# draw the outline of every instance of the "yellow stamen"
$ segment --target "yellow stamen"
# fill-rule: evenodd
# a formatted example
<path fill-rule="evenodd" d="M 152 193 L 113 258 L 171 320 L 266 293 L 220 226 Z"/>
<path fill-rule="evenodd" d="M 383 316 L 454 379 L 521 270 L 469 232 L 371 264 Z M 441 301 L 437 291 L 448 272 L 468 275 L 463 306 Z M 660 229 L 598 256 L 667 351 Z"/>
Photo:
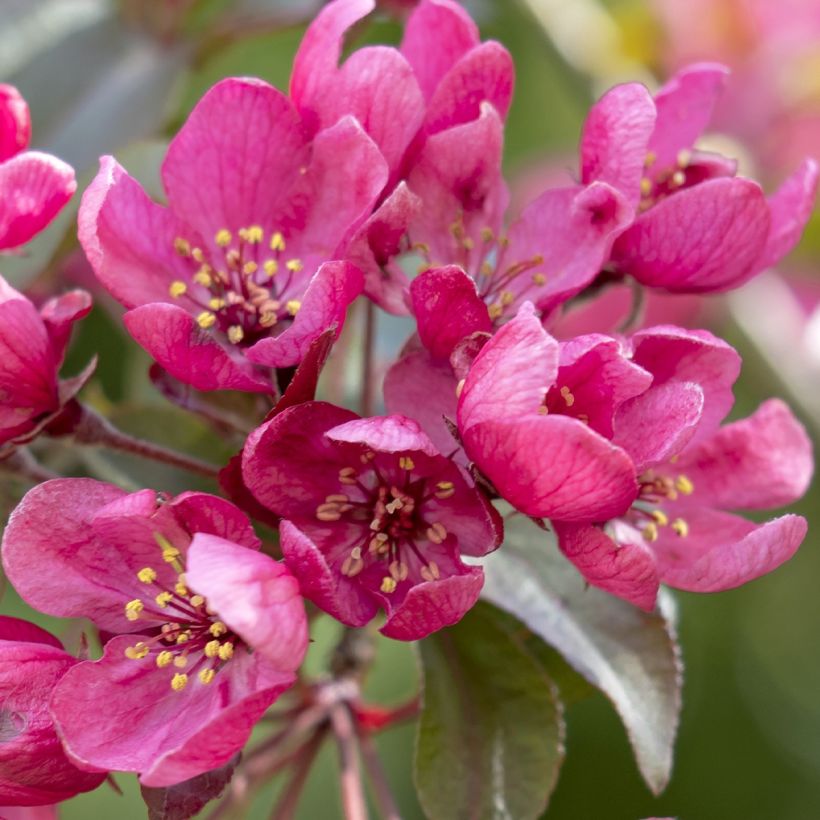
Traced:
<path fill-rule="evenodd" d="M 175 691 L 180 691 L 184 689 L 187 685 L 188 681 L 188 675 L 184 673 L 178 673 L 173 676 L 171 683 L 171 688 Z"/>
<path fill-rule="evenodd" d="M 690 150 L 686 149 L 683 149 L 678 152 L 676 160 L 678 167 L 682 169 L 687 167 L 691 161 L 692 155 Z"/>
<path fill-rule="evenodd" d="M 186 668 L 188 663 L 188 659 L 186 655 L 178 655 L 173 660 L 173 665 L 177 668 L 182 669 Z"/>
<path fill-rule="evenodd" d="M 658 538 L 658 529 L 656 523 L 651 522 L 646 524 L 642 530 L 642 534 L 644 539 L 650 543 L 656 541 Z"/>
<path fill-rule="evenodd" d="M 298 272 L 302 270 L 304 266 L 301 260 L 297 258 L 293 258 L 286 262 L 286 268 L 292 272 Z"/>
<path fill-rule="evenodd" d="M 694 483 L 685 475 L 682 474 L 677 476 L 675 482 L 675 486 L 679 492 L 680 492 L 684 495 L 691 495 L 694 490 Z"/>
<path fill-rule="evenodd" d="M 671 182 L 673 186 L 678 187 L 682 186 L 685 182 L 685 174 L 681 171 L 676 171 L 672 176 Z"/>
<path fill-rule="evenodd" d="M 226 306 L 226 302 L 224 298 L 214 297 L 208 300 L 208 304 L 211 309 L 215 311 L 218 311 L 222 309 Z"/>
<path fill-rule="evenodd" d="M 454 484 L 449 481 L 442 481 L 437 483 L 436 488 L 435 496 L 440 499 L 446 499 L 453 496 L 455 492 Z"/>
<path fill-rule="evenodd" d="M 488 313 L 491 320 L 496 320 L 502 315 L 503 311 L 503 306 L 498 302 L 491 304 L 488 308 Z"/>
<path fill-rule="evenodd" d="M 180 255 L 184 257 L 190 256 L 191 252 L 190 242 L 182 237 L 176 237 L 174 240 L 174 250 Z"/>
<path fill-rule="evenodd" d="M 356 469 L 353 467 L 344 467 L 339 472 L 339 483 L 348 485 L 356 483 Z"/>
<path fill-rule="evenodd" d="M 491 227 L 483 227 L 480 232 L 481 238 L 484 243 L 488 243 L 493 241 L 494 237 L 494 233 Z"/>
<path fill-rule="evenodd" d="M 230 642 L 227 642 L 222 644 L 219 648 L 218 652 L 218 656 L 221 660 L 225 661 L 229 660 L 233 657 L 234 651 L 234 644 Z"/>
<path fill-rule="evenodd" d="M 389 594 L 395 591 L 397 587 L 397 582 L 393 578 L 389 576 L 385 576 L 382 580 L 380 586 L 380 590 L 384 593 Z"/>
<path fill-rule="evenodd" d="M 187 643 L 191 638 L 191 634 L 190 630 L 186 630 L 179 633 L 176 638 L 176 644 L 182 644 Z"/>
<path fill-rule="evenodd" d="M 217 640 L 211 640 L 205 644 L 204 651 L 205 656 L 209 658 L 214 658 L 218 656 L 220 647 L 220 642 Z"/>
<path fill-rule="evenodd" d="M 688 536 L 689 530 L 688 523 L 684 519 L 678 518 L 673 521 L 671 526 L 678 536 L 683 537 Z"/>
<path fill-rule="evenodd" d="M 560 392 L 567 406 L 568 407 L 572 407 L 575 402 L 575 398 L 571 391 L 569 387 L 565 385 L 561 387 Z"/>
<path fill-rule="evenodd" d="M 134 621 L 138 620 L 140 615 L 144 609 L 144 605 L 142 601 L 138 599 L 136 599 L 129 602 L 125 605 L 125 617 L 130 621 Z"/>
<path fill-rule="evenodd" d="M 168 666 L 172 663 L 173 659 L 173 654 L 167 650 L 162 650 L 156 657 L 155 661 L 158 668 L 164 668 Z"/>
<path fill-rule="evenodd" d="M 641 196 L 646 197 L 651 193 L 652 189 L 652 182 L 649 178 L 643 177 L 640 182 L 640 192 Z"/>
<path fill-rule="evenodd" d="M 216 316 L 212 313 L 207 311 L 203 311 L 196 317 L 197 324 L 203 329 L 210 329 L 216 322 Z"/>
<path fill-rule="evenodd" d="M 194 247 L 191 252 L 192 258 L 197 262 L 201 264 L 204 263 L 205 258 L 204 253 L 200 247 Z"/>
<path fill-rule="evenodd" d="M 218 246 L 223 247 L 227 247 L 231 243 L 232 239 L 232 235 L 230 231 L 223 228 L 218 231 L 215 236 L 215 241 Z"/>
<path fill-rule="evenodd" d="M 434 522 L 426 531 L 426 537 L 432 542 L 436 544 L 441 544 L 446 538 L 448 533 L 444 525 L 439 522 Z"/>
<path fill-rule="evenodd" d="M 506 307 L 512 304 L 515 298 L 514 293 L 508 290 L 506 290 L 501 293 L 500 301 L 502 306 Z"/>
<path fill-rule="evenodd" d="M 667 516 L 662 510 L 654 509 L 651 514 L 655 521 L 659 526 L 664 526 L 668 525 L 669 521 Z"/>
<path fill-rule="evenodd" d="M 460 379 L 456 386 L 456 397 L 459 397 L 461 394 L 465 385 L 465 379 Z"/>
<path fill-rule="evenodd" d="M 278 261 L 271 259 L 267 259 L 263 264 L 263 268 L 265 272 L 269 277 L 273 277 L 278 271 Z"/>
<path fill-rule="evenodd" d="M 234 325 L 229 327 L 227 333 L 229 341 L 234 344 L 239 344 L 243 340 L 244 336 L 244 331 L 242 327 L 238 325 Z"/>
<path fill-rule="evenodd" d="M 258 264 L 253 261 L 247 261 L 243 266 L 243 274 L 250 275 L 254 273 L 258 270 Z"/>
<path fill-rule="evenodd" d="M 228 630 L 225 624 L 220 621 L 214 621 L 209 628 L 210 634 L 216 637 L 226 634 Z"/>
<path fill-rule="evenodd" d="M 440 579 L 440 571 L 436 563 L 431 560 L 428 565 L 421 567 L 420 574 L 425 581 L 432 581 Z"/>
<path fill-rule="evenodd" d="M 140 582 L 147 584 L 151 584 L 156 580 L 157 576 L 157 572 L 153 568 L 149 567 L 145 567 L 137 573 L 137 577 Z"/>
<path fill-rule="evenodd" d="M 281 232 L 277 231 L 272 234 L 270 241 L 270 248 L 275 251 L 284 251 L 286 246 L 284 238 Z"/>
<path fill-rule="evenodd" d="M 172 298 L 179 298 L 187 292 L 187 286 L 185 282 L 179 280 L 175 280 L 170 284 L 169 289 L 169 293 Z"/>
<path fill-rule="evenodd" d="M 196 283 L 207 288 L 213 284 L 213 279 L 211 275 L 211 269 L 207 266 L 203 266 L 194 276 L 193 278 Z"/>
<path fill-rule="evenodd" d="M 126 648 L 124 653 L 126 658 L 134 660 L 145 658 L 150 652 L 148 645 L 143 642 L 139 642 L 133 646 L 130 646 Z"/>
<path fill-rule="evenodd" d="M 538 273 L 533 274 L 532 279 L 533 283 L 539 286 L 546 284 L 547 278 L 545 274 L 541 272 L 536 272 Z"/>
<path fill-rule="evenodd" d="M 291 316 L 295 316 L 298 312 L 301 306 L 301 302 L 298 300 L 288 300 L 285 305 L 286 309 Z"/>
<path fill-rule="evenodd" d="M 646 155 L 644 162 L 644 167 L 648 168 L 652 166 L 655 162 L 657 158 L 655 152 L 649 151 Z"/>
<path fill-rule="evenodd" d="M 399 468 L 407 471 L 411 471 L 414 469 L 415 465 L 411 457 L 407 456 L 401 456 L 399 459 Z"/>
<path fill-rule="evenodd" d="M 202 669 L 198 674 L 199 679 L 201 683 L 206 684 L 210 684 L 214 679 L 216 673 L 214 669 Z"/>
<path fill-rule="evenodd" d="M 197 608 L 203 605 L 205 601 L 204 597 L 200 595 L 193 595 L 190 599 L 191 605 Z"/>
<path fill-rule="evenodd" d="M 177 595 L 184 597 L 188 595 L 188 590 L 186 584 L 182 581 L 178 581 L 175 585 L 174 590 Z"/>
<path fill-rule="evenodd" d="M 162 608 L 166 608 L 169 603 L 173 600 L 173 594 L 165 591 L 158 594 L 155 598 L 155 602 Z"/>

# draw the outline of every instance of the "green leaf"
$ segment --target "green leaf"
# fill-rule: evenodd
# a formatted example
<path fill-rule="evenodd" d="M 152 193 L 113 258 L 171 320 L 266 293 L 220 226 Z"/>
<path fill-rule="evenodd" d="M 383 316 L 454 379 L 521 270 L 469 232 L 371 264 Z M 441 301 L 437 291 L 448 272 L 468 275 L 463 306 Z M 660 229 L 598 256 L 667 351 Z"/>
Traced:
<path fill-rule="evenodd" d="M 416 747 L 415 776 L 420 801 L 429 818 L 455 818 L 513 820 L 537 817 L 543 812 L 556 782 L 563 755 L 563 713 L 554 685 L 534 657 L 513 639 L 497 619 L 498 611 L 486 604 L 478 604 L 459 624 L 430 636 L 419 644 L 423 671 L 423 704 Z"/>
<path fill-rule="evenodd" d="M 673 747 L 679 719 L 682 665 L 673 626 L 663 612 L 646 613 L 596 588 L 588 587 L 573 566 L 561 555 L 551 534 L 541 531 L 520 515 L 505 521 L 505 542 L 486 564 L 483 597 L 515 616 L 563 655 L 569 664 L 612 701 L 625 726 L 643 777 L 656 795 L 668 784 L 673 760 Z"/>

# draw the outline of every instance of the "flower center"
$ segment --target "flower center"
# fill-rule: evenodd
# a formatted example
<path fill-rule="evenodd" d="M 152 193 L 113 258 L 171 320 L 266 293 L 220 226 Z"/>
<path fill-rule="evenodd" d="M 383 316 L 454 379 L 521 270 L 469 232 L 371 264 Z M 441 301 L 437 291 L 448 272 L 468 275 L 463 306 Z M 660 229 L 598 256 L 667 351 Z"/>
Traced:
<path fill-rule="evenodd" d="M 408 455 L 402 455 L 389 463 L 375 464 L 376 454 L 370 450 L 361 455 L 361 466 L 348 466 L 341 469 L 338 475 L 341 492 L 328 495 L 316 509 L 316 518 L 323 522 L 343 521 L 360 525 L 361 532 L 345 552 L 340 568 L 342 574 L 350 578 L 358 576 L 363 570 L 376 567 L 383 573 L 379 587 L 383 593 L 391 593 L 412 574 L 418 574 L 424 581 L 434 581 L 441 577 L 437 562 L 424 556 L 425 544 L 442 545 L 449 534 L 442 522 L 426 519 L 425 504 L 432 499 L 447 499 L 455 495 L 455 485 L 450 481 L 442 481 L 415 474 L 415 461 Z"/>
<path fill-rule="evenodd" d="M 169 287 L 169 294 L 175 299 L 186 297 L 199 311 L 195 318 L 202 329 L 214 328 L 224 333 L 232 344 L 250 344 L 267 335 L 277 323 L 295 316 L 301 305 L 299 299 L 289 298 L 289 294 L 301 291 L 298 274 L 304 269 L 301 259 L 285 257 L 286 242 L 280 231 L 273 232 L 267 239 L 261 226 L 253 225 L 239 230 L 235 236 L 225 227 L 215 234 L 214 241 L 221 257 L 195 246 L 182 236 L 173 241 L 176 252 L 191 263 L 190 281 L 174 280 Z"/>
<path fill-rule="evenodd" d="M 680 189 L 690 186 L 699 180 L 695 167 L 690 168 L 692 157 L 691 151 L 684 149 L 679 152 L 674 165 L 663 169 L 652 171 L 656 158 L 653 152 L 649 152 L 646 157 L 644 163 L 645 174 L 640 183 L 640 195 L 639 212 L 643 212 Z"/>
<path fill-rule="evenodd" d="M 684 473 L 673 477 L 666 475 L 656 475 L 650 470 L 642 475 L 639 480 L 640 492 L 637 500 L 623 518 L 638 529 L 646 542 L 652 543 L 657 540 L 660 534 L 660 528 L 669 526 L 680 538 L 689 534 L 689 526 L 685 519 L 679 517 L 670 521 L 669 517 L 659 505 L 666 501 L 675 501 L 680 495 L 689 496 L 694 490 L 694 484 Z"/>
<path fill-rule="evenodd" d="M 172 589 L 159 583 L 157 570 L 147 566 L 137 573 L 138 580 L 151 590 L 153 597 L 149 602 L 139 597 L 125 604 L 125 617 L 131 621 L 144 621 L 159 630 L 157 634 L 126 648 L 125 657 L 134 660 L 142 660 L 151 654 L 158 669 L 173 668 L 170 686 L 175 692 L 186 688 L 190 676 L 196 674 L 201 683 L 210 684 L 223 666 L 231 659 L 240 640 L 225 624 L 214 618 L 203 596 L 191 593 L 187 587 L 180 552 L 162 534 L 154 533 L 162 552 L 162 559 L 172 566 L 177 575 L 177 580 Z"/>

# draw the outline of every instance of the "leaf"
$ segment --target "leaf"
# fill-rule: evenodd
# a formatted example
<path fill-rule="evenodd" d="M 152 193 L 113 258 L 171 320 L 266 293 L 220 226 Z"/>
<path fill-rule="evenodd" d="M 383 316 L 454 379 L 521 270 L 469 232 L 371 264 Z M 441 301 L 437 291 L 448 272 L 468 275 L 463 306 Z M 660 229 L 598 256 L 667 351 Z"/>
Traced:
<path fill-rule="evenodd" d="M 558 550 L 553 537 L 536 529 L 526 518 L 516 516 L 505 521 L 506 541 L 486 564 L 483 597 L 515 616 L 564 656 L 568 663 L 611 700 L 626 727 L 640 770 L 653 793 L 659 794 L 669 781 L 673 760 L 673 750 L 681 703 L 682 666 L 674 629 L 665 612 L 646 613 L 596 588 L 587 588 L 582 578 Z"/>
<path fill-rule="evenodd" d="M 556 782 L 563 755 L 563 711 L 552 682 L 531 654 L 514 642 L 496 620 L 497 610 L 485 604 L 479 604 L 458 624 L 428 637 L 419 644 L 424 678 L 423 703 L 416 746 L 415 777 L 420 801 L 429 818 L 500 818 L 512 820 L 537 817 L 543 812 Z"/>
<path fill-rule="evenodd" d="M 187 820 L 200 812 L 210 801 L 219 797 L 229 783 L 239 762 L 241 753 L 237 753 L 229 762 L 222 767 L 202 774 L 173 786 L 159 788 L 140 786 L 141 794 L 148 809 L 148 820 Z"/>

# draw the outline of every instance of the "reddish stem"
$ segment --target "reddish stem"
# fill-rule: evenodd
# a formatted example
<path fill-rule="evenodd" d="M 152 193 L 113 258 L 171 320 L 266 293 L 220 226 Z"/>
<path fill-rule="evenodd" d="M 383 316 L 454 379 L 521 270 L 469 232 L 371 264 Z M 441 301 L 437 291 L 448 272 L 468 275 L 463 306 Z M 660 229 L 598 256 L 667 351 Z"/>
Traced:
<path fill-rule="evenodd" d="M 353 720 L 346 704 L 338 703 L 331 708 L 330 717 L 339 752 L 340 770 L 340 780 L 345 820 L 369 820 L 364 794 Z"/>

